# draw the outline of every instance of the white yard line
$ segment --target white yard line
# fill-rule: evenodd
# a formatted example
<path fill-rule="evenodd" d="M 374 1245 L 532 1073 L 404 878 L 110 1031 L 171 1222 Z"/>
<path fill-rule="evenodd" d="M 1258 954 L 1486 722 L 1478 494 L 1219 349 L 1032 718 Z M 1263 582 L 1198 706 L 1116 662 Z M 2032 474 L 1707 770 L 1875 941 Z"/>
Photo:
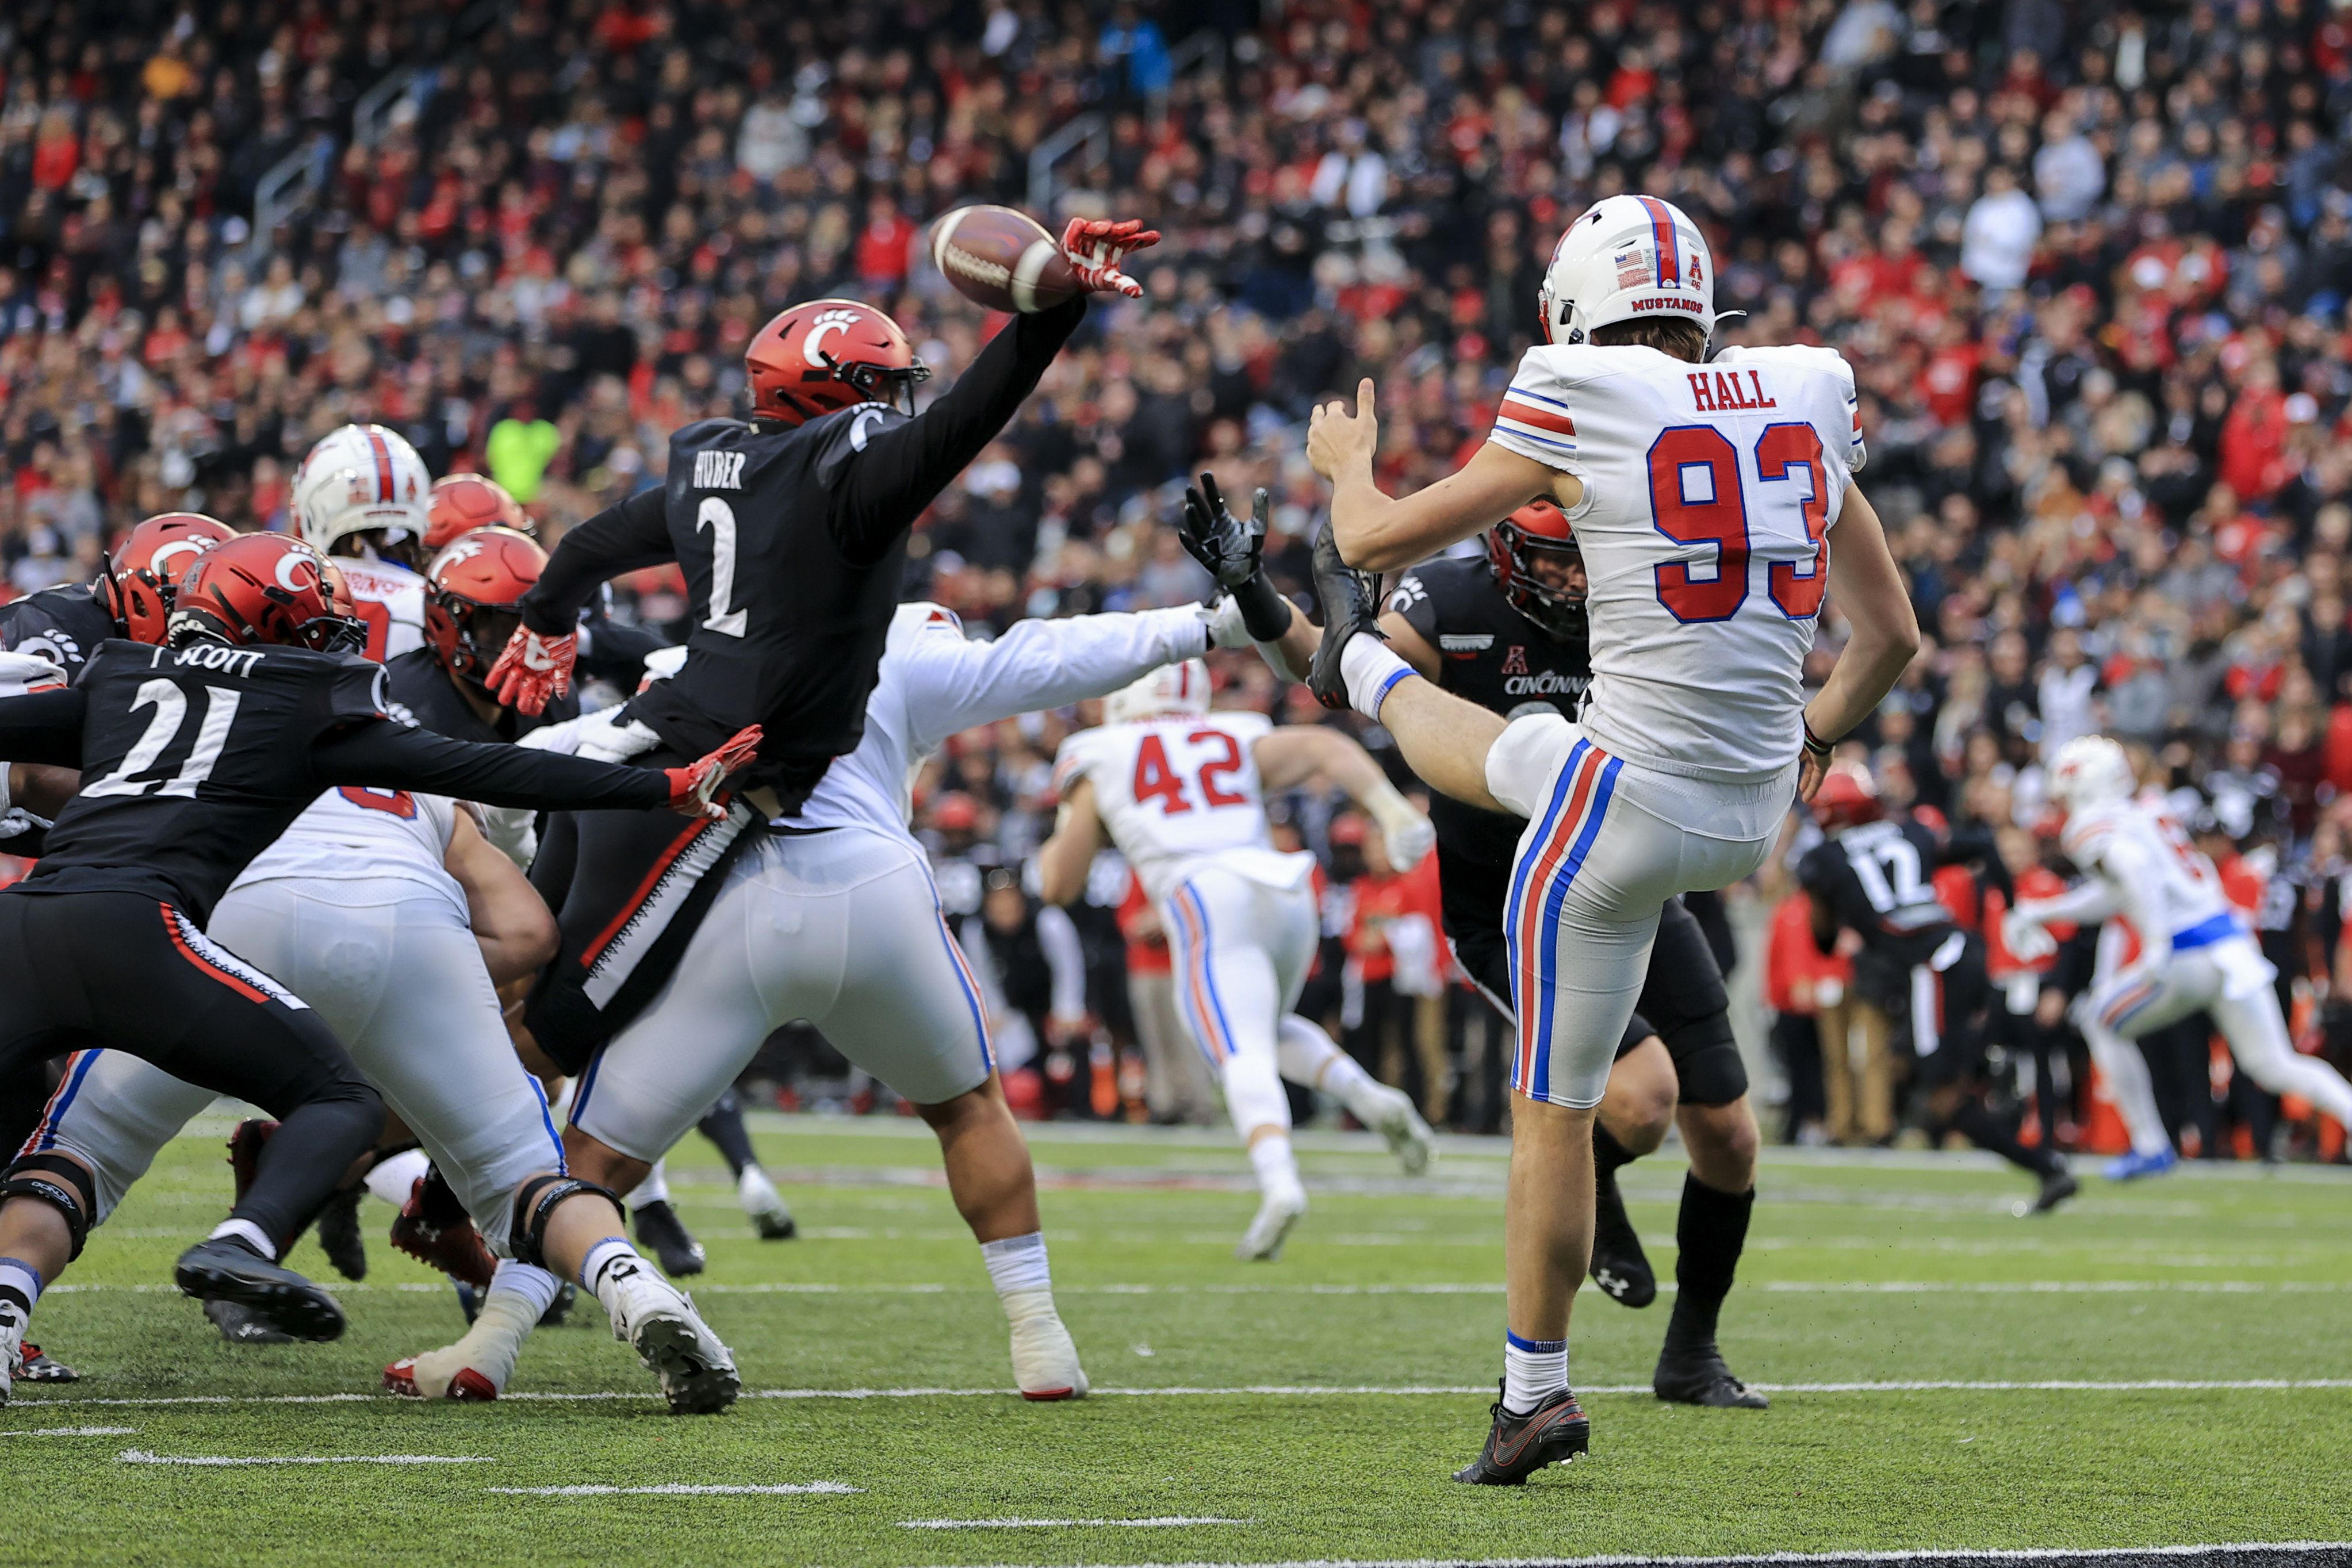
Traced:
<path fill-rule="evenodd" d="M 851 1495 L 862 1492 L 864 1489 L 829 1480 L 806 1483 L 725 1485 L 675 1483 L 627 1487 L 605 1484 L 589 1484 L 541 1487 L 495 1487 L 484 1489 L 486 1492 L 500 1495 L 564 1497 L 626 1495 L 692 1496 L 720 1495 Z"/>
<path fill-rule="evenodd" d="M 242 1457 L 213 1456 L 166 1456 L 132 1448 L 117 1454 L 118 1462 L 135 1465 L 220 1468 L 364 1464 L 403 1466 L 488 1463 L 497 1461 L 490 1456 L 439 1456 L 419 1455 Z"/>
<path fill-rule="evenodd" d="M 50 1437 L 134 1435 L 137 1428 L 127 1427 L 101 1426 L 83 1426 L 7 1429 L 0 1429 L 0 1437 Z"/>
<path fill-rule="evenodd" d="M 1811 1564 L 1896 1564 L 1918 1562 L 2008 1563 L 2064 1563 L 2086 1561 L 2252 1557 L 2260 1560 L 2271 1555 L 2328 1556 L 2352 1552 L 2352 1542 L 2238 1542 L 2095 1548 L 1928 1549 L 1805 1552 L 1789 1552 L 1720 1556 L 1607 1554 L 1567 1558 L 1437 1559 L 1312 1559 L 1245 1564 L 1208 1561 L 1174 1564 L 1153 1564 L 1150 1568 L 1741 1568 Z"/>
<path fill-rule="evenodd" d="M 1760 1281 L 1743 1288 L 1775 1294 L 2063 1294 L 2164 1293 L 2238 1295 L 2352 1293 L 2352 1281 L 2273 1281 L 2179 1280 L 2046 1281 Z M 1057 1285 L 1060 1295 L 1408 1296 L 1494 1295 L 1503 1293 L 1503 1282 L 1496 1281 L 1380 1283 L 1210 1283 L 1151 1282 Z M 985 1282 L 791 1282 L 697 1283 L 696 1295 L 863 1295 L 909 1296 L 988 1293 Z M 64 1283 L 44 1290 L 45 1296 L 82 1292 L 180 1293 L 169 1283 Z M 336 1294 L 378 1292 L 445 1294 L 448 1284 L 422 1282 L 354 1283 L 337 1281 Z M 1661 1281 L 1657 1288 L 1664 1294 L 1677 1289 L 1674 1281 Z"/>
<path fill-rule="evenodd" d="M 898 1528 L 919 1530 L 1047 1529 L 1074 1528 L 1162 1528 L 1249 1525 L 1255 1521 L 1215 1516 L 1163 1516 L 1129 1519 L 1026 1519 L 920 1520 L 898 1521 Z"/>

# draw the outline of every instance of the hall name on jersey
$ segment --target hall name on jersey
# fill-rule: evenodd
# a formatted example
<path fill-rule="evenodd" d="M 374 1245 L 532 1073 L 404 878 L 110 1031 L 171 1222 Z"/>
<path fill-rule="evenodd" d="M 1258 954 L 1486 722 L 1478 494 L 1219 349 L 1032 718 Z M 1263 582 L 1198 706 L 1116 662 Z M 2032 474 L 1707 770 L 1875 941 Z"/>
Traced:
<path fill-rule="evenodd" d="M 742 476 L 748 454 L 720 450 L 705 450 L 696 454 L 692 487 L 699 489 L 742 489 Z"/>
<path fill-rule="evenodd" d="M 1777 408 L 1777 402 L 1763 389 L 1759 370 L 1745 370 L 1748 385 L 1744 390 L 1739 370 L 1689 372 L 1687 378 L 1694 395 L 1695 408 L 1699 412 L 1725 412 Z"/>

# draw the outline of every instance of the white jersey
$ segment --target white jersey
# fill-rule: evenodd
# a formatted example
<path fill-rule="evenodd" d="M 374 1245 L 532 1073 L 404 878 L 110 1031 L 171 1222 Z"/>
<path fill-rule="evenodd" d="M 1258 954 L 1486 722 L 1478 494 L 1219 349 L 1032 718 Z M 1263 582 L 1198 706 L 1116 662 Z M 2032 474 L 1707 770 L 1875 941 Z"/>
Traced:
<path fill-rule="evenodd" d="M 800 827 L 864 826 L 908 842 L 912 775 L 951 736 L 973 727 L 1106 694 L 1161 665 L 1201 655 L 1205 646 L 1205 622 L 1192 608 L 1018 622 L 993 643 L 971 642 L 952 612 L 936 604 L 902 604 L 892 621 L 858 747 L 834 761 L 792 824 Z"/>
<path fill-rule="evenodd" d="M 330 882 L 398 879 L 428 886 L 452 899 L 462 921 L 468 916 L 465 894 L 445 864 L 459 806 L 447 797 L 373 788 L 346 787 L 327 791 L 312 801 L 278 840 L 246 867 L 230 890 L 266 881 Z"/>
<path fill-rule="evenodd" d="M 1090 781 L 1103 826 L 1151 898 L 1163 902 L 1200 862 L 1213 856 L 1220 866 L 1272 886 L 1296 886 L 1307 874 L 1312 857 L 1274 850 L 1253 746 L 1272 729 L 1270 719 L 1253 712 L 1219 711 L 1098 727 L 1066 737 L 1056 758 L 1055 776 L 1066 792 L 1081 776 Z"/>
<path fill-rule="evenodd" d="M 1727 349 L 1707 365 L 1693 365 L 1646 347 L 1549 346 L 1529 350 L 1499 408 L 1491 441 L 1584 480 L 1585 498 L 1570 513 L 1590 582 L 1591 684 L 1581 723 L 1598 747 L 1648 768 L 1727 783 L 1757 782 L 1785 770 L 1801 749 L 1802 671 L 1826 583 L 1827 534 L 1864 458 L 1851 369 L 1834 350 L 1814 348 Z"/>
<path fill-rule="evenodd" d="M 2168 933 L 2176 947 L 2194 947 L 2244 931 L 2210 858 L 2197 849 L 2178 821 L 2163 808 L 2159 796 L 2084 807 L 2070 813 L 2060 841 L 2063 850 L 2079 866 L 2110 883 L 2121 897 L 2122 911 L 2144 935 L 2149 926 Z"/>
<path fill-rule="evenodd" d="M 380 663 L 425 646 L 425 580 L 416 572 L 393 563 L 338 557 L 334 562 L 350 586 L 359 616 L 369 628 L 365 656 Z"/>

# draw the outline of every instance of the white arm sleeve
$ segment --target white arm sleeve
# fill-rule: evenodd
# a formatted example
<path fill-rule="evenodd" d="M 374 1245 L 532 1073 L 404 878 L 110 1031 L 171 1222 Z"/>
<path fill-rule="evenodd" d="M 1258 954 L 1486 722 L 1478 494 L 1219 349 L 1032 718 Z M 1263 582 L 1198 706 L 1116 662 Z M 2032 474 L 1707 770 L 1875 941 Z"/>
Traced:
<path fill-rule="evenodd" d="M 2115 885 L 2103 876 L 2092 875 L 2063 893 L 2049 898 L 2020 901 L 2015 913 L 2022 919 L 2037 925 L 2065 923 L 2094 924 L 2105 921 L 2121 909 L 2121 896 Z"/>
<path fill-rule="evenodd" d="M 965 728 L 1105 695 L 1163 665 L 1204 653 L 1208 624 L 1195 606 L 1162 610 L 1017 622 L 993 643 L 975 643 L 945 631 L 919 633 L 903 649 L 903 674 L 911 750 L 925 754 Z"/>
<path fill-rule="evenodd" d="M 1038 910 L 1037 927 L 1040 945 L 1051 974 L 1051 1012 L 1057 1019 L 1075 1019 L 1087 1012 L 1086 978 L 1082 945 L 1075 925 L 1065 909 L 1049 904 Z"/>

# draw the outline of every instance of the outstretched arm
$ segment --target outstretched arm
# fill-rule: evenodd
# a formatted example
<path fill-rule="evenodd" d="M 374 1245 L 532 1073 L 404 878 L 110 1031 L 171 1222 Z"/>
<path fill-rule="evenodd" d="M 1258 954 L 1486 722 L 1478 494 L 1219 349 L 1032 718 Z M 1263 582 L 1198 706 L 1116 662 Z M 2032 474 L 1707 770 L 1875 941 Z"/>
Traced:
<path fill-rule="evenodd" d="M 1381 491 L 1372 475 L 1378 443 L 1374 385 L 1369 377 L 1360 383 L 1358 413 L 1350 417 L 1337 402 L 1317 407 L 1311 413 L 1307 453 L 1315 469 L 1332 483 L 1331 527 L 1343 559 L 1351 566 L 1376 572 L 1403 569 L 1490 527 L 1529 501 L 1549 496 L 1570 509 L 1583 499 L 1582 480 L 1489 441 L 1458 472 L 1412 496 L 1392 498 Z"/>
<path fill-rule="evenodd" d="M 542 574 L 520 601 L 523 624 L 542 636 L 569 634 L 577 631 L 579 615 L 602 583 L 614 576 L 676 559 L 667 527 L 665 488 L 657 485 L 640 491 L 566 532 L 554 549 Z"/>
<path fill-rule="evenodd" d="M 1919 651 L 1920 632 L 1903 575 L 1894 560 L 1876 512 L 1857 488 L 1847 491 L 1829 553 L 1829 593 L 1847 621 L 1852 632 L 1825 683 L 1804 709 L 1804 721 L 1812 737 L 1832 744 L 1844 737 L 1874 710 Z M 1798 791 L 1810 801 L 1826 768 L 1827 754 L 1807 740 Z"/>
<path fill-rule="evenodd" d="M 1041 897 L 1049 904 L 1064 905 L 1074 902 L 1084 893 L 1089 870 L 1103 840 L 1102 823 L 1095 804 L 1091 780 L 1079 778 L 1065 795 L 1057 812 L 1055 831 L 1037 852 Z"/>
<path fill-rule="evenodd" d="M 946 620 L 919 632 L 891 656 L 902 662 L 912 751 L 929 752 L 955 733 L 1001 719 L 1106 695 L 1164 665 L 1202 655 L 1209 644 L 1210 622 L 1199 607 L 1182 606 L 1160 610 L 1019 621 L 992 643 L 971 642 Z"/>
<path fill-rule="evenodd" d="M 1252 752 L 1265 789 L 1278 791 L 1295 787 L 1318 775 L 1362 807 L 1380 826 L 1390 859 L 1399 871 L 1412 868 L 1434 843 L 1434 832 L 1426 817 L 1391 784 L 1380 766 L 1358 741 L 1336 730 L 1318 726 L 1295 726 L 1269 732 L 1255 742 Z"/>

